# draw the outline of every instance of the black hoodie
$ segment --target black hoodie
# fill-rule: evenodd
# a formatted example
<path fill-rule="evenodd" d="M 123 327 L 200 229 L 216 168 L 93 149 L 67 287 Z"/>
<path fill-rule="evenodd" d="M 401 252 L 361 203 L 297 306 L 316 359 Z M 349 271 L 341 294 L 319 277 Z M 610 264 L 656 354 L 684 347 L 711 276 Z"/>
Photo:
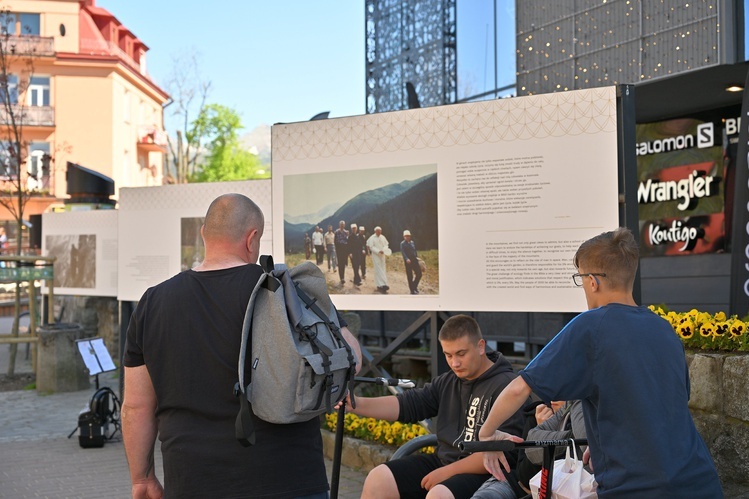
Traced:
<path fill-rule="evenodd" d="M 469 455 L 460 451 L 457 446 L 460 441 L 478 440 L 478 433 L 486 419 L 493 403 L 502 390 L 517 376 L 509 362 L 500 353 L 487 350 L 487 357 L 494 362 L 493 366 L 476 379 L 469 381 L 458 378 L 452 371 L 442 374 L 420 388 L 405 391 L 397 396 L 400 408 L 398 420 L 408 423 L 417 422 L 424 419 L 437 417 L 436 432 L 438 439 L 437 455 L 444 466 Z M 518 411 L 500 426 L 500 430 L 520 437 L 523 429 L 523 418 L 522 411 Z M 508 460 L 514 468 L 514 456 L 508 454 Z"/>

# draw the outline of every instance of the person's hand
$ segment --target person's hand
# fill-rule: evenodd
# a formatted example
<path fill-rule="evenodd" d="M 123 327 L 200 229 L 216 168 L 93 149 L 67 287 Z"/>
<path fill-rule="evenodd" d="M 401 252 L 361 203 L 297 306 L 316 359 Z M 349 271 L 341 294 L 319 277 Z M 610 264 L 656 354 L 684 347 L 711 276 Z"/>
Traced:
<path fill-rule="evenodd" d="M 345 412 L 351 412 L 352 408 L 351 403 L 350 393 L 347 393 L 345 400 L 346 404 Z M 336 411 L 340 409 L 340 405 L 344 402 L 342 401 L 333 406 Z"/>
<path fill-rule="evenodd" d="M 497 480 L 504 481 L 506 480 L 502 468 L 509 473 L 510 471 L 510 466 L 503 452 L 484 452 L 483 455 L 484 465 L 487 471 L 493 475 Z M 493 435 L 487 438 L 482 438 L 481 441 L 509 440 L 518 443 L 525 441 L 522 438 L 497 430 Z"/>
<path fill-rule="evenodd" d="M 411 260 L 409 259 L 407 259 L 406 262 L 406 264 L 411 264 Z"/>
<path fill-rule="evenodd" d="M 133 483 L 131 490 L 132 496 L 133 499 L 162 499 L 164 492 L 161 484 L 156 477 L 154 477 L 139 483 Z"/>
<path fill-rule="evenodd" d="M 593 466 L 592 460 L 590 460 L 590 447 L 586 447 L 586 448 L 583 454 L 583 464 L 588 466 L 591 471 L 594 471 Z"/>
<path fill-rule="evenodd" d="M 535 418 L 538 425 L 542 424 L 545 421 L 552 417 L 554 413 L 551 408 L 546 405 L 542 403 L 536 406 L 535 411 Z"/>
<path fill-rule="evenodd" d="M 422 479 L 421 483 L 421 487 L 427 490 L 431 490 L 435 486 L 443 482 L 452 476 L 448 469 L 444 466 L 443 466 L 436 469 L 429 473 Z"/>

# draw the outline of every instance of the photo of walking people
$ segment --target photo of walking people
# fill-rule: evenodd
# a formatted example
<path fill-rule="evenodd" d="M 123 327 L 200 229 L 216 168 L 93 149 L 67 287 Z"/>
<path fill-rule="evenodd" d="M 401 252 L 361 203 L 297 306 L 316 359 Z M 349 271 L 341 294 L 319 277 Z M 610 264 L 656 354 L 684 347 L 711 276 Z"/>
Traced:
<path fill-rule="evenodd" d="M 325 275 L 330 294 L 393 295 L 439 295 L 439 263 L 437 211 L 437 165 L 415 165 L 413 166 L 289 175 L 284 176 L 284 249 L 286 265 L 293 266 L 307 260 L 315 263 Z"/>

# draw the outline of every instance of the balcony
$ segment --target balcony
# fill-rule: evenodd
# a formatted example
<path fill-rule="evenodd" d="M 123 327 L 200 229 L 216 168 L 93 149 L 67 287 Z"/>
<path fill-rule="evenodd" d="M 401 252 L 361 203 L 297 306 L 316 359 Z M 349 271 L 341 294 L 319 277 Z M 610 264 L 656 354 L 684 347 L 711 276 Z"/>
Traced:
<path fill-rule="evenodd" d="M 16 104 L 12 104 L 12 113 L 17 125 L 27 127 L 55 127 L 55 116 L 54 107 L 50 106 L 31 106 Z M 4 105 L 0 105 L 0 125 L 11 125 L 11 117 L 8 113 L 7 109 Z"/>
<path fill-rule="evenodd" d="M 165 152 L 167 147 L 167 136 L 164 131 L 154 127 L 140 127 L 138 134 L 138 141 L 137 146 L 140 151 L 151 152 Z"/>
<path fill-rule="evenodd" d="M 3 39 L 2 43 L 6 46 L 9 53 L 21 57 L 55 56 L 54 37 L 26 36 L 7 36 L 7 40 Z"/>

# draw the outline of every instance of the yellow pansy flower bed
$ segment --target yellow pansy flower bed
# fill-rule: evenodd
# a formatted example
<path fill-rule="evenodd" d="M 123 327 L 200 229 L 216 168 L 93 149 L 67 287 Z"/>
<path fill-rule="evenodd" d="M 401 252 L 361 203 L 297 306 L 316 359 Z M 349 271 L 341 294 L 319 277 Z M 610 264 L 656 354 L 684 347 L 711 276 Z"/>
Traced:
<path fill-rule="evenodd" d="M 735 315 L 729 317 L 723 312 L 719 312 L 714 315 L 706 312 L 700 312 L 695 309 L 681 313 L 666 310 L 664 307 L 651 305 L 649 309 L 669 322 L 686 347 L 695 349 L 733 351 L 749 351 L 749 337 L 746 318 L 740 319 Z"/>
<path fill-rule="evenodd" d="M 400 446 L 412 439 L 429 433 L 427 429 L 418 424 L 407 424 L 399 422 L 390 422 L 373 418 L 360 417 L 352 413 L 347 413 L 344 418 L 344 434 L 353 437 L 386 445 Z M 331 432 L 336 432 L 337 418 L 337 413 L 328 413 L 326 417 L 326 426 Z M 427 447 L 423 452 L 434 453 L 434 447 Z"/>

